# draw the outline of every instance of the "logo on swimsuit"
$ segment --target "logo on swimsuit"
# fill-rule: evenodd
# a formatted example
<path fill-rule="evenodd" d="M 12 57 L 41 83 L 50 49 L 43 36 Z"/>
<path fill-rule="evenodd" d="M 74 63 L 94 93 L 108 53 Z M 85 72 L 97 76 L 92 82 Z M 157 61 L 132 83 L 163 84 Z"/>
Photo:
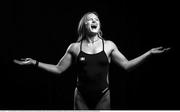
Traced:
<path fill-rule="evenodd" d="M 85 57 L 80 57 L 80 61 L 85 61 Z"/>

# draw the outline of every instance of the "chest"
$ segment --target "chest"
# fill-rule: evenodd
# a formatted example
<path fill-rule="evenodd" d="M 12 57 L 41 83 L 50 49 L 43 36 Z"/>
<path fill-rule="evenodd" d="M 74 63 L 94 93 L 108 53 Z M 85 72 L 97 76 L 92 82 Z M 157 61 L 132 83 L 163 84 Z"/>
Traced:
<path fill-rule="evenodd" d="M 89 45 L 82 43 L 82 45 L 79 43 L 73 53 L 73 55 L 74 53 L 76 58 L 80 53 L 81 51 L 86 54 L 91 56 L 92 54 L 93 56 L 102 52 L 104 52 L 104 53 L 108 59 L 109 63 L 111 60 L 111 54 L 112 50 L 111 46 L 109 46 L 105 41 L 103 46 L 102 42 L 99 43 L 95 45 Z"/>
<path fill-rule="evenodd" d="M 82 43 L 81 48 L 81 50 L 86 56 L 87 54 L 90 59 L 92 56 L 96 59 L 102 60 L 103 58 L 100 56 L 104 55 L 102 56 L 104 57 L 109 60 L 107 61 L 110 62 L 111 61 L 111 57 L 110 56 L 111 50 L 109 46 L 105 43 L 103 44 L 102 42 L 98 42 L 100 43 L 97 43 L 93 45 L 89 44 L 91 45 L 85 44 Z"/>
<path fill-rule="evenodd" d="M 81 46 L 81 50 L 86 53 L 89 54 L 96 54 L 104 50 L 104 49 L 103 45 L 99 44 L 84 44 Z"/>
<path fill-rule="evenodd" d="M 105 66 L 109 64 L 109 61 L 107 56 L 105 52 L 103 51 L 99 52 L 95 54 L 88 54 L 82 51 L 79 53 L 78 59 L 77 57 L 79 64 L 80 64 L 84 66 L 90 66 L 92 68 L 93 67 L 97 67 L 101 66 L 101 67 Z"/>

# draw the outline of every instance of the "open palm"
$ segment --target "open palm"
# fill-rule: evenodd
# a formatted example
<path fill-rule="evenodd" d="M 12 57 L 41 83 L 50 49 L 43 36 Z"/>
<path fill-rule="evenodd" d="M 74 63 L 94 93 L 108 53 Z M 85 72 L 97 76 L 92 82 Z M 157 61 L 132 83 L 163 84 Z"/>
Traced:
<path fill-rule="evenodd" d="M 19 60 L 14 59 L 14 61 L 13 59 L 14 63 L 21 65 L 29 65 L 37 63 L 36 62 L 36 61 L 30 58 L 27 58 Z"/>
<path fill-rule="evenodd" d="M 169 48 L 157 47 L 155 48 L 153 48 L 149 51 L 153 54 L 158 54 L 163 53 L 171 49 Z"/>

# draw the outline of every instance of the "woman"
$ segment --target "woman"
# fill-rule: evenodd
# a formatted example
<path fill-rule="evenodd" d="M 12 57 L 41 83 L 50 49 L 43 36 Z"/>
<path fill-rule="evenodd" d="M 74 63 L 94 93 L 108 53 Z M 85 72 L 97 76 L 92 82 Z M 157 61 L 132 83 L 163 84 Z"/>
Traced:
<path fill-rule="evenodd" d="M 57 74 L 61 74 L 71 66 L 73 61 L 74 62 L 76 63 L 77 70 L 76 72 L 78 77 L 77 82 L 77 86 L 74 93 L 74 109 L 110 109 L 110 91 L 108 87 L 109 83 L 108 79 L 109 65 L 111 61 L 115 62 L 121 67 L 128 71 L 136 67 L 153 54 L 160 54 L 170 49 L 168 48 L 158 47 L 150 50 L 140 56 L 136 58 L 131 60 L 127 60 L 123 54 L 119 51 L 117 47 L 112 41 L 108 40 L 104 40 L 102 37 L 101 25 L 98 16 L 96 12 L 90 12 L 85 14 L 82 18 L 79 23 L 78 29 L 79 37 L 77 42 L 73 43 L 68 47 L 66 52 L 57 65 L 43 63 L 36 60 L 29 58 L 25 58 L 27 59 L 20 61 L 15 59 L 14 62 L 21 65 L 25 65 L 32 64 L 37 66 L 43 69 Z M 76 59 L 75 61 L 72 59 Z"/>

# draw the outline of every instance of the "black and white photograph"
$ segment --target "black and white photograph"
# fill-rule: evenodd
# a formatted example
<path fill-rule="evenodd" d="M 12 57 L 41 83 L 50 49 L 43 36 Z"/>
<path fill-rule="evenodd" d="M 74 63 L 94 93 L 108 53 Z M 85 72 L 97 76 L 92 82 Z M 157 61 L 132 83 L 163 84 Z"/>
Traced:
<path fill-rule="evenodd" d="M 177 3 L 168 1 L 145 1 L 141 0 L 101 1 L 77 1 L 43 0 L 12 0 L 6 2 L 3 12 L 4 24 L 2 30 L 1 52 L 0 97 L 0 110 L 80 110 L 171 110 L 180 110 L 180 103 L 179 105 L 180 95 L 179 89 L 180 87 L 178 45 L 178 11 Z"/>

